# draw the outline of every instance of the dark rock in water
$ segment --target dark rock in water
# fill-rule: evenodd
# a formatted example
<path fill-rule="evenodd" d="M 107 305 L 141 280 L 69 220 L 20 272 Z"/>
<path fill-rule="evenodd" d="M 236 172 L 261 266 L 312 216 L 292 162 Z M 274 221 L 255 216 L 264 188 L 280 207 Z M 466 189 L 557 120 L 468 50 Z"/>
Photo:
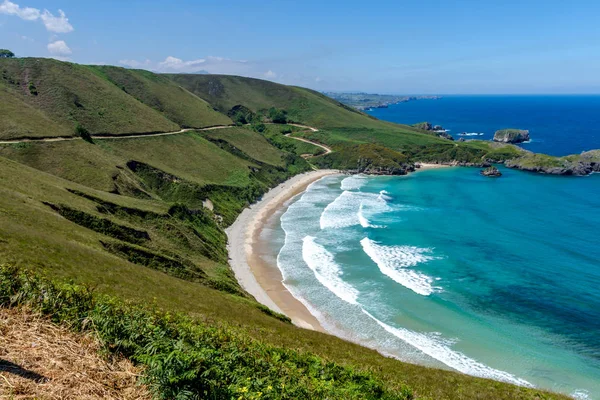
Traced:
<path fill-rule="evenodd" d="M 484 176 L 491 177 L 498 177 L 502 176 L 502 174 L 496 167 L 492 166 L 489 167 L 481 171 L 480 174 Z"/>
<path fill-rule="evenodd" d="M 530 140 L 529 130 L 513 129 L 502 129 L 504 130 L 499 130 L 495 132 L 493 140 L 497 142 L 508 143 L 522 143 Z"/>

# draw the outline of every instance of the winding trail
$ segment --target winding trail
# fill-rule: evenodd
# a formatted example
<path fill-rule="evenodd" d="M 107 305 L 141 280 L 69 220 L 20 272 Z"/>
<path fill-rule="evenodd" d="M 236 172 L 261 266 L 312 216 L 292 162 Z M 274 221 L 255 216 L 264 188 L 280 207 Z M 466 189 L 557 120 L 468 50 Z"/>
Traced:
<path fill-rule="evenodd" d="M 235 125 L 219 125 L 215 126 L 202 128 L 187 128 L 171 132 L 147 133 L 143 133 L 124 135 L 93 135 L 92 140 L 108 140 L 129 139 L 146 138 L 151 137 L 175 135 L 193 131 L 206 131 L 230 128 L 235 127 Z M 10 140 L 0 140 L 0 144 L 12 144 L 38 142 L 56 142 L 78 140 L 82 140 L 82 138 L 75 136 L 71 136 L 69 137 L 33 138 L 18 139 Z M 332 149 L 324 145 L 301 138 L 293 137 L 288 134 L 287 136 L 293 139 L 314 145 L 325 150 L 325 154 L 331 153 Z M 288 125 L 306 129 L 315 132 L 320 131 L 316 128 L 301 124 L 289 123 Z"/>
<path fill-rule="evenodd" d="M 332 153 L 333 151 L 332 149 L 326 146 L 309 140 L 302 138 L 290 136 L 290 134 L 286 134 L 285 136 L 290 138 L 293 139 L 307 143 L 321 148 L 325 150 L 325 153 L 320 155 L 324 155 Z"/>

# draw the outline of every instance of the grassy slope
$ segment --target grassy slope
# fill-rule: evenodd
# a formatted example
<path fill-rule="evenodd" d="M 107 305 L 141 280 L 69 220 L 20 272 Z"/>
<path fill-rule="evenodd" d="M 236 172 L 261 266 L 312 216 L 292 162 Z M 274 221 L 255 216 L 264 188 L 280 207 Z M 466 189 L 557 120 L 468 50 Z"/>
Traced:
<path fill-rule="evenodd" d="M 61 135 L 73 135 L 74 127 L 79 123 L 93 134 L 108 133 L 118 134 L 123 133 L 161 131 L 175 131 L 179 126 L 156 111 L 146 106 L 85 66 L 46 59 L 24 58 L 26 59 L 7 59 L 0 61 L 3 77 L 1 85 L 8 89 L 13 98 L 24 102 L 43 112 L 49 118 L 66 127 Z M 33 95 L 29 89 L 30 84 L 35 86 L 38 95 Z M 24 108 L 23 112 L 29 115 L 32 111 Z M 42 132 L 39 136 L 48 136 Z"/>
<path fill-rule="evenodd" d="M 73 126 L 65 121 L 61 122 L 54 121 L 46 114 L 15 94 L 14 90 L 6 86 L 4 81 L 0 81 L 0 116 L 0 139 L 11 139 L 21 137 L 60 136 L 71 136 L 73 131 Z"/>
<path fill-rule="evenodd" d="M 282 159 L 282 153 L 268 143 L 264 136 L 248 129 L 244 129 L 237 127 L 235 128 L 215 130 L 202 132 L 202 135 L 214 140 L 223 140 L 238 148 L 256 160 L 270 164 L 280 166 L 283 164 Z"/>
<path fill-rule="evenodd" d="M 146 303 L 155 302 L 159 307 L 182 311 L 212 323 L 230 325 L 240 332 L 270 344 L 314 352 L 328 359 L 374 371 L 392 387 L 404 382 L 410 385 L 418 395 L 439 399 L 488 398 L 538 398 L 534 391 L 445 371 L 428 369 L 385 358 L 373 351 L 327 335 L 296 328 L 266 314 L 237 288 L 223 259 L 224 244 L 209 211 L 202 210 L 179 217 L 168 212 L 175 201 L 198 207 L 203 197 L 210 198 L 226 223 L 230 223 L 246 204 L 276 182 L 307 167 L 302 161 L 272 147 L 255 133 L 237 128 L 221 132 L 216 131 L 130 140 L 98 140 L 96 146 L 82 141 L 9 145 L 0 145 L 0 261 L 44 271 L 51 276 L 69 278 L 96 286 L 98 291 Z M 148 233 L 150 239 L 141 246 L 159 256 L 192 263 L 206 273 L 210 281 L 191 282 L 157 270 L 106 251 L 100 241 L 116 241 L 108 233 L 95 231 L 61 217 L 41 201 L 66 205 L 93 218 L 106 220 L 122 229 L 134 229 Z M 337 127 L 326 115 L 335 111 L 368 125 L 377 133 L 400 136 L 403 128 L 375 121 L 312 92 L 296 88 L 286 88 L 292 103 L 282 103 L 276 97 L 271 104 L 282 108 L 289 104 L 298 104 L 290 110 L 290 116 L 302 117 L 305 107 L 320 113 L 313 121 L 329 125 L 334 133 L 349 129 L 355 136 L 363 134 L 355 127 Z M 113 203 L 113 212 L 101 212 L 101 202 L 70 193 L 67 188 L 77 190 Z M 64 83 L 52 82 L 60 75 L 52 75 L 49 82 L 39 82 L 50 92 L 55 84 L 59 93 L 65 88 Z M 267 90 L 261 99 L 250 92 L 247 97 L 261 107 L 273 93 Z M 440 141 L 408 130 L 405 136 L 411 140 Z M 130 160 L 141 161 L 150 167 L 133 171 L 126 166 Z M 138 217 L 138 210 L 152 211 L 149 218 Z M 205 254 L 199 250 L 208 244 L 217 245 Z M 278 160 L 285 160 L 285 166 L 264 164 Z M 55 61 L 50 61 L 45 68 L 56 68 Z M 136 102 L 146 112 L 157 113 Z M 62 68 L 80 68 L 66 63 Z M 207 217 L 201 224 L 195 218 Z M 46 76 L 49 71 L 41 71 L 39 76 Z M 117 191 L 123 195 L 111 194 L 106 191 Z M 102 125 L 99 115 L 94 123 Z M 210 142 L 202 137 L 222 142 Z"/>
<path fill-rule="evenodd" d="M 110 201 L 141 209 L 164 212 L 166 204 L 152 200 L 140 200 L 95 191 L 0 157 L 0 253 L 4 262 L 40 270 L 53 277 L 63 277 L 92 285 L 99 291 L 173 310 L 183 311 L 203 320 L 227 324 L 242 332 L 267 343 L 312 352 L 341 363 L 357 365 L 374 371 L 392 387 L 401 383 L 408 383 L 419 395 L 439 399 L 477 398 L 482 399 L 535 398 L 534 391 L 445 371 L 431 369 L 403 363 L 384 357 L 373 351 L 330 336 L 297 328 L 277 320 L 263 313 L 249 300 L 208 288 L 203 285 L 175 278 L 165 274 L 127 261 L 105 252 L 99 242 L 107 238 L 58 216 L 40 202 L 65 203 L 90 213 L 95 213 L 95 203 L 68 192 L 65 188 L 82 190 Z"/>
<path fill-rule="evenodd" d="M 183 127 L 202 127 L 231 124 L 233 122 L 228 117 L 214 110 L 210 104 L 179 86 L 164 76 L 155 74 L 149 71 L 128 69 L 110 66 L 90 66 L 90 68 L 141 102 L 165 115 L 170 120 Z"/>
<path fill-rule="evenodd" d="M 340 151 L 347 146 L 371 144 L 379 144 L 403 153 L 412 161 L 439 161 L 448 162 L 456 160 L 464 162 L 481 162 L 492 148 L 487 145 L 451 142 L 413 127 L 377 120 L 363 113 L 342 104 L 320 93 L 304 88 L 287 86 L 262 80 L 232 76 L 212 75 L 194 75 L 178 74 L 168 76 L 183 87 L 208 101 L 224 114 L 237 105 L 242 105 L 255 112 L 274 107 L 287 110 L 290 120 L 319 128 L 319 132 L 303 132 L 296 135 L 329 145 Z M 360 149 L 349 153 L 367 156 L 369 147 L 365 147 L 365 152 Z M 338 164 L 336 160 L 331 160 L 330 165 Z"/>

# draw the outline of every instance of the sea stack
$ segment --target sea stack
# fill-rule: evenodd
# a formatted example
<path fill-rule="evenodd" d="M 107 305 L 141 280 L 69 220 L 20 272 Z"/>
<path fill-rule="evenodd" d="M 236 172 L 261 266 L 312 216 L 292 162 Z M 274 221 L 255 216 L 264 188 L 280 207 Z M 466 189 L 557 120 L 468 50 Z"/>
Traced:
<path fill-rule="evenodd" d="M 483 170 L 481 170 L 480 174 L 484 176 L 491 177 L 498 177 L 502 176 L 502 174 L 495 166 L 491 166 Z"/>
<path fill-rule="evenodd" d="M 513 129 L 503 129 L 495 132 L 493 140 L 497 142 L 507 143 L 511 143 L 513 144 L 525 142 L 530 140 L 529 130 Z"/>

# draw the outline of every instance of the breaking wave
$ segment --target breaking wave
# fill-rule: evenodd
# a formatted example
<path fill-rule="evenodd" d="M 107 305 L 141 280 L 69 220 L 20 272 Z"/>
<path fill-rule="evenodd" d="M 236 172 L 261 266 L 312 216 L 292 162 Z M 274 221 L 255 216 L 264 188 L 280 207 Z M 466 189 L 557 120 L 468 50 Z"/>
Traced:
<path fill-rule="evenodd" d="M 343 300 L 351 304 L 358 304 L 357 299 L 359 292 L 351 285 L 345 282 L 341 277 L 343 273 L 338 264 L 334 261 L 334 256 L 323 247 L 315 242 L 315 237 L 307 236 L 303 239 L 302 254 L 303 258 L 307 265 L 313 272 L 318 281 L 338 297 Z"/>
<path fill-rule="evenodd" d="M 418 294 L 426 296 L 442 289 L 433 286 L 434 278 L 408 268 L 437 258 L 427 254 L 431 253 L 431 249 L 425 249 L 412 246 L 386 246 L 378 244 L 374 241 L 368 238 L 363 238 L 361 242 L 363 250 L 378 266 L 381 272 L 396 282 Z"/>
<path fill-rule="evenodd" d="M 444 339 L 435 334 L 424 334 L 411 331 L 407 329 L 392 327 L 379 320 L 364 309 L 362 311 L 389 333 L 395 336 L 433 358 L 458 371 L 469 375 L 501 381 L 528 387 L 533 387 L 532 384 L 507 372 L 492 368 L 473 359 L 460 352 L 451 349 L 452 342 Z"/>

